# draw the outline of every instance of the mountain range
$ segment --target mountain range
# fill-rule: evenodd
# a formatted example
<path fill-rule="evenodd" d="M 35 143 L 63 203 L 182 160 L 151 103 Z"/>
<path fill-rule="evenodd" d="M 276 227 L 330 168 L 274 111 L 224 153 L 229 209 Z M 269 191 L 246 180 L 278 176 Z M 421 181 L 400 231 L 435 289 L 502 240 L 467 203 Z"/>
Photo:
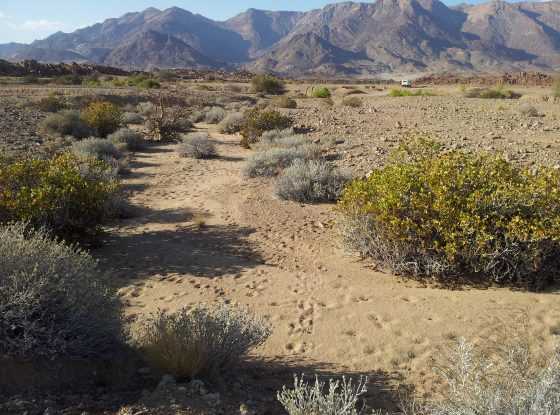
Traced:
<path fill-rule="evenodd" d="M 242 68 L 258 72 L 264 71 L 293 76 L 362 76 L 391 73 L 527 70 L 557 70 L 560 66 L 560 1 L 511 3 L 499 1 L 475 5 L 463 4 L 452 8 L 437 0 L 378 0 L 373 3 L 338 3 L 307 12 L 269 11 L 250 9 L 226 21 L 215 21 L 177 7 L 161 10 L 153 8 L 115 18 L 69 33 L 56 33 L 45 39 L 28 44 L 13 43 L 0 45 L 0 58 L 14 61 L 30 59 L 46 62 L 76 61 L 107 65 L 129 69 L 176 68 Z"/>

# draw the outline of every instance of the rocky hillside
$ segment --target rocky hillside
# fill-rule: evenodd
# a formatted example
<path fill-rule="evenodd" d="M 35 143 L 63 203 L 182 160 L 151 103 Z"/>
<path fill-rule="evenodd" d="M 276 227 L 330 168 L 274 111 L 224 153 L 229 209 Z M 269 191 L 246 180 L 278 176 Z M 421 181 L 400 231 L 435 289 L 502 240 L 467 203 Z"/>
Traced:
<path fill-rule="evenodd" d="M 137 13 L 131 13 L 70 33 L 58 33 L 28 45 L 14 44 L 0 45 L 0 57 L 8 60 L 35 59 L 42 61 L 87 61 L 99 64 L 116 65 L 130 69 L 161 68 L 215 68 L 233 66 L 288 75 L 367 75 L 385 73 L 515 70 L 537 69 L 554 70 L 560 67 L 560 1 L 510 3 L 499 1 L 484 4 L 449 7 L 437 0 L 378 0 L 374 3 L 338 3 L 304 13 L 296 12 L 273 12 L 251 9 L 224 22 L 217 22 L 176 7 L 161 11 L 153 8 Z"/>

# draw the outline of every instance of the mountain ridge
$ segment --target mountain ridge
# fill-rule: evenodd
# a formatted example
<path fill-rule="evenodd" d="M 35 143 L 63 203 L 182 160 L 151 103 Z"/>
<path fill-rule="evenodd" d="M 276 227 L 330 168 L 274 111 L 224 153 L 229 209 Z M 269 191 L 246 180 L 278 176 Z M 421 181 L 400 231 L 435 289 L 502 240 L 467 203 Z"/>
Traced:
<path fill-rule="evenodd" d="M 466 4 L 450 7 L 437 0 L 378 0 L 372 3 L 344 2 L 305 12 L 250 9 L 224 21 L 216 21 L 177 7 L 162 10 L 154 8 L 125 14 L 69 33 L 58 32 L 44 39 L 27 44 L 0 44 L 0 58 L 10 60 L 34 59 L 45 62 L 76 61 L 134 69 L 159 68 L 216 68 L 233 67 L 292 76 L 327 75 L 369 76 L 384 73 L 520 70 L 557 70 L 560 66 L 560 1 L 507 3 L 499 0 L 474 5 Z"/>

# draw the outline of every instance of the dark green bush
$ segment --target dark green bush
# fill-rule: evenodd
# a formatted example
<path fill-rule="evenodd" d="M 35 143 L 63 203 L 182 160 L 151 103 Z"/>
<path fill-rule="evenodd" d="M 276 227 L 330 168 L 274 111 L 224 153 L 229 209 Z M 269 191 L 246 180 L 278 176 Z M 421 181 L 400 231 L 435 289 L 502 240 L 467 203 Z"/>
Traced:
<path fill-rule="evenodd" d="M 82 120 L 93 129 L 94 129 L 99 137 L 104 137 L 116 131 L 122 125 L 123 114 L 119 107 L 109 102 L 103 101 L 97 101 L 90 104 L 82 111 L 81 116 Z"/>
<path fill-rule="evenodd" d="M 256 75 L 251 81 L 252 88 L 253 92 L 274 95 L 281 95 L 286 92 L 285 85 L 283 81 L 274 77 L 270 75 Z"/>
<path fill-rule="evenodd" d="M 246 147 L 258 141 L 264 132 L 274 130 L 283 130 L 292 126 L 293 122 L 291 118 L 273 110 L 267 110 L 263 111 L 256 109 L 245 112 L 245 124 L 241 132 L 243 138 L 241 144 Z"/>
<path fill-rule="evenodd" d="M 326 87 L 313 87 L 311 91 L 311 96 L 315 98 L 330 98 L 331 94 L 330 90 Z"/>
<path fill-rule="evenodd" d="M 448 277 L 467 276 L 501 284 L 522 284 L 531 288 L 540 288 L 557 278 L 560 262 L 560 172 L 551 168 L 541 167 L 534 170 L 516 166 L 499 157 L 458 151 L 444 152 L 433 142 L 422 140 L 419 144 L 403 145 L 388 165 L 372 172 L 367 179 L 356 180 L 347 187 L 340 202 L 340 209 L 343 215 L 343 229 L 348 243 L 364 255 L 369 256 L 399 274 Z"/>

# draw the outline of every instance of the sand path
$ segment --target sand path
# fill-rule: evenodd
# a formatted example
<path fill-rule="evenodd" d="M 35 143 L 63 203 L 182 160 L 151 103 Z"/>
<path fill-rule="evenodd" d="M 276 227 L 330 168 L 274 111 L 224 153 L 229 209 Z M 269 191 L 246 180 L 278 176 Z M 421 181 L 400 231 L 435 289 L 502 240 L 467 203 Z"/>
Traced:
<path fill-rule="evenodd" d="M 274 195 L 271 180 L 247 179 L 242 176 L 243 161 L 251 151 L 239 147 L 237 137 L 218 134 L 213 127 L 199 126 L 203 130 L 209 129 L 221 157 L 210 160 L 179 159 L 172 145 L 163 145 L 139 154 L 125 183 L 133 192 L 132 203 L 141 207 L 140 214 L 111 230 L 106 244 L 97 253 L 105 267 L 111 271 L 120 287 L 119 293 L 127 305 L 127 313 L 132 316 L 151 312 L 159 308 L 171 310 L 198 303 L 226 302 L 245 306 L 270 319 L 274 329 L 272 337 L 258 353 L 262 357 L 326 363 L 340 373 L 351 372 L 371 373 L 378 370 L 401 374 L 421 392 L 431 388 L 433 358 L 449 340 L 461 336 L 471 337 L 483 335 L 493 330 L 489 317 L 494 316 L 508 323 L 519 310 L 527 312 L 534 343 L 550 348 L 560 331 L 560 299 L 556 293 L 526 293 L 503 289 L 453 291 L 429 287 L 377 272 L 343 251 L 333 225 L 336 216 L 331 205 L 305 205 L 277 200 Z"/>

